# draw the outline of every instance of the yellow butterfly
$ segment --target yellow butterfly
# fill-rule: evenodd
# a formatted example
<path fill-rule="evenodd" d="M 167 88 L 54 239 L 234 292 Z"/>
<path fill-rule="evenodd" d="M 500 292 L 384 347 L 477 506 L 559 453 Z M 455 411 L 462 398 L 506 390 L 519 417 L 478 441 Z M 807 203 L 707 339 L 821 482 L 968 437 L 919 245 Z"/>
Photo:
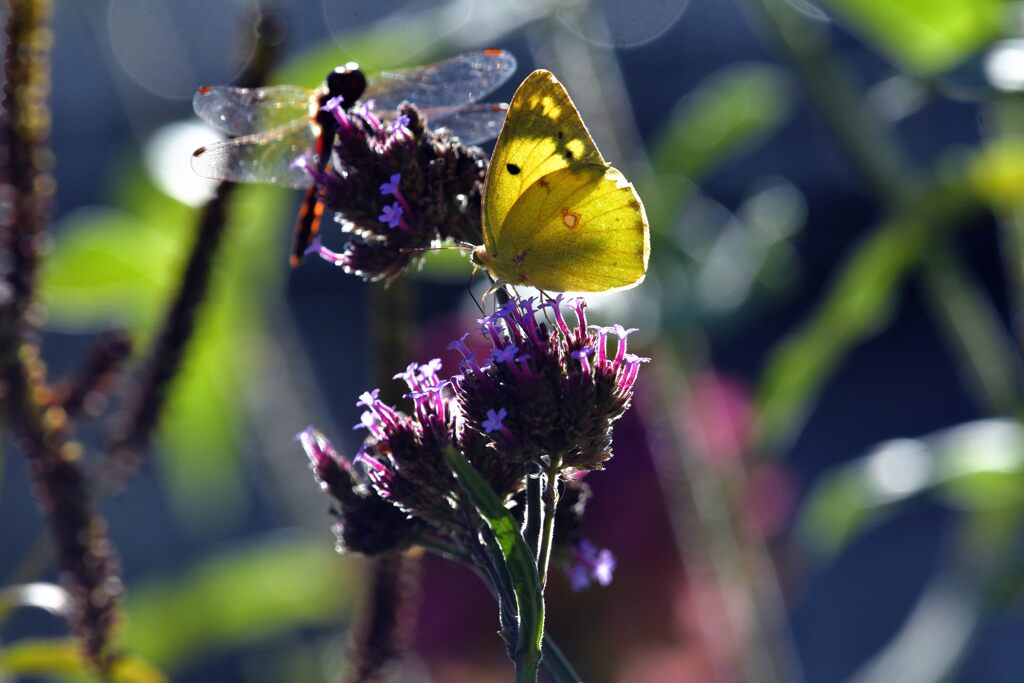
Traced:
<path fill-rule="evenodd" d="M 649 227 L 643 206 L 632 184 L 604 160 L 564 87 L 549 71 L 538 70 L 530 74 L 515 93 L 491 159 L 486 178 L 483 205 L 483 245 L 473 250 L 472 261 L 490 272 L 498 284 L 524 284 L 544 290 L 594 292 L 635 286 L 644 279 L 650 251 Z"/>

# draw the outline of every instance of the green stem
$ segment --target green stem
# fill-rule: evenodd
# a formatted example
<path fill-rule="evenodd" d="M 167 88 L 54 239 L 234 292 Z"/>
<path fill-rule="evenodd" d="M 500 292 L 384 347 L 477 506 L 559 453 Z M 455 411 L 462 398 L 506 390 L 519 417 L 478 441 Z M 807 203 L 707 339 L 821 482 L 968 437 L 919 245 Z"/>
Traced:
<path fill-rule="evenodd" d="M 754 27 L 768 32 L 767 39 L 775 45 L 797 75 L 805 92 L 855 170 L 872 192 L 890 206 L 899 205 L 913 195 L 918 184 L 907 160 L 899 153 L 899 149 L 886 125 L 872 116 L 863 104 L 863 95 L 853 87 L 850 75 L 835 59 L 828 45 L 824 31 L 797 11 L 785 0 L 747 0 L 747 4 L 762 20 Z"/>
<path fill-rule="evenodd" d="M 456 562 L 465 566 L 474 566 L 474 562 L 472 554 L 454 545 L 447 543 L 440 539 L 425 535 L 418 537 L 414 545 L 418 545 L 428 552 L 431 552 L 448 560 Z"/>
<path fill-rule="evenodd" d="M 532 649 L 521 652 L 515 660 L 516 683 L 536 683 L 540 660 L 540 652 Z"/>
<path fill-rule="evenodd" d="M 541 473 L 534 463 L 526 463 L 526 509 L 523 532 L 524 537 L 535 558 L 539 558 L 541 540 L 543 512 L 542 493 L 542 484 Z"/>
<path fill-rule="evenodd" d="M 558 489 L 558 473 L 561 467 L 561 459 L 553 460 L 551 466 L 546 473 L 546 485 L 544 493 L 544 518 L 540 552 L 538 556 L 538 573 L 543 591 L 545 587 L 553 542 L 555 515 L 559 496 Z"/>
<path fill-rule="evenodd" d="M 771 402 L 761 417 L 763 443 L 777 446 L 799 429 L 812 393 L 805 390 L 819 387 L 850 346 L 876 332 L 884 323 L 902 279 L 917 267 L 923 270 L 923 284 L 963 368 L 981 394 L 983 403 L 1000 414 L 1011 411 L 1019 393 L 1015 385 L 1007 391 L 1007 382 L 1016 374 L 1013 367 L 988 352 L 1006 347 L 1006 335 L 999 324 L 986 324 L 970 329 L 956 317 L 967 310 L 961 305 L 970 292 L 979 290 L 966 268 L 946 277 L 939 274 L 932 257 L 933 246 L 947 240 L 953 228 L 969 219 L 978 209 L 978 201 L 970 192 L 970 183 L 962 176 L 951 182 L 940 174 L 926 186 L 921 184 L 914 169 L 901 152 L 892 129 L 863 105 L 863 99 L 829 49 L 822 31 L 782 0 L 748 0 L 747 4 L 759 14 L 764 28 L 797 74 L 807 95 L 865 186 L 873 192 L 890 214 L 883 226 L 856 251 L 815 316 L 776 353 L 762 382 L 762 398 L 773 392 L 780 400 Z M 776 384 L 780 366 L 788 364 L 792 379 Z M 965 288 L 950 298 L 950 276 Z M 982 310 L 970 318 L 988 322 Z M 788 397 L 774 390 L 780 387 L 793 390 Z M 870 270 L 881 271 L 882 278 L 870 278 Z M 794 350 L 804 356 L 800 363 Z"/>
<path fill-rule="evenodd" d="M 949 246 L 941 243 L 930 249 L 924 261 L 922 271 L 929 301 L 950 345 L 958 352 L 956 356 L 966 383 L 973 390 L 979 402 L 993 415 L 1015 415 L 1021 374 L 1012 342 L 1004 330 L 998 315 L 987 296 L 972 279 L 961 261 Z"/>
<path fill-rule="evenodd" d="M 553 639 L 545 633 L 543 644 L 543 656 L 541 662 L 557 683 L 580 683 L 582 679 Z"/>
<path fill-rule="evenodd" d="M 481 567 L 472 554 L 456 546 L 432 537 L 422 537 L 417 540 L 417 544 L 427 551 L 456 562 L 472 570 L 484 583 L 498 602 L 503 601 L 489 572 Z M 548 633 L 543 635 L 542 657 L 540 661 L 556 683 L 579 683 L 582 679 L 573 668 L 571 663 Z"/>

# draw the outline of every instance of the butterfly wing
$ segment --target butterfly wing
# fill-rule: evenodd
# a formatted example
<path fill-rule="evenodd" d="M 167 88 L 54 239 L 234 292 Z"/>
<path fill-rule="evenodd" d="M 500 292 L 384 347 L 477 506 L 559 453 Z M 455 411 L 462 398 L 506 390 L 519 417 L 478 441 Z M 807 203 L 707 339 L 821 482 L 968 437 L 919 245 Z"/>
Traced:
<path fill-rule="evenodd" d="M 492 156 L 485 183 L 485 196 L 483 214 L 484 246 L 492 253 L 511 209 L 518 199 L 538 180 L 554 172 L 572 166 L 607 165 L 562 84 L 549 71 L 537 70 L 530 74 L 515 93 Z"/>
<path fill-rule="evenodd" d="M 511 54 L 502 50 L 490 49 L 467 53 L 433 64 L 390 72 L 384 72 L 375 76 L 362 97 L 363 101 L 374 100 L 374 108 L 379 111 L 393 110 L 406 100 L 423 109 L 454 107 L 478 101 L 493 91 L 511 77 L 516 68 L 516 60 Z"/>
<path fill-rule="evenodd" d="M 305 188 L 311 184 L 310 176 L 301 168 L 294 165 L 295 160 L 315 148 L 317 133 L 307 120 L 303 118 L 263 133 L 235 138 L 196 149 L 191 159 L 192 168 L 198 174 L 208 178 L 228 181 L 272 184 L 295 188 Z"/>
<path fill-rule="evenodd" d="M 308 117 L 311 91 L 302 87 L 285 85 L 259 88 L 241 88 L 226 86 L 204 86 L 197 91 L 193 98 L 193 110 L 203 120 L 231 136 L 244 136 L 271 129 L 301 117 Z"/>
<path fill-rule="evenodd" d="M 650 251 L 648 222 L 643 206 L 634 188 L 618 170 L 606 165 L 577 163 L 547 174 L 528 187 L 512 206 L 499 232 L 491 255 L 497 267 L 499 279 L 514 283 L 524 283 L 544 290 L 594 292 L 635 286 L 644 279 Z"/>

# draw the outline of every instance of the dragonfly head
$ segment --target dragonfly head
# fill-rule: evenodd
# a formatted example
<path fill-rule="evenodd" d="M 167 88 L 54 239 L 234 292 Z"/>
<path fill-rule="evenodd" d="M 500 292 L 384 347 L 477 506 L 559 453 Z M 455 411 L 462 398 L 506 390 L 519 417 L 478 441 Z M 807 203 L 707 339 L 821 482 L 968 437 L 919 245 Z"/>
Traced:
<path fill-rule="evenodd" d="M 327 75 L 326 81 L 327 93 L 325 100 L 341 95 L 344 109 L 350 108 L 363 94 L 367 86 L 367 79 L 356 62 L 350 62 L 342 66 L 337 67 Z"/>

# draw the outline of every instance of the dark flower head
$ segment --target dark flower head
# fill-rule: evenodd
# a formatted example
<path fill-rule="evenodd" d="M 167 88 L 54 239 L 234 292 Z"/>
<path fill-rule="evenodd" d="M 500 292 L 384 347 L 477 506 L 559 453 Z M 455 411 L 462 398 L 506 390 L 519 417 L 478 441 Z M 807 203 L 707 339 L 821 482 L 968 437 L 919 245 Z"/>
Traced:
<path fill-rule="evenodd" d="M 372 280 L 392 278 L 419 260 L 423 252 L 447 239 L 477 244 L 481 242 L 480 197 L 487 159 L 479 148 L 465 146 L 445 132 L 427 131 L 416 108 L 404 103 L 386 124 L 365 103 L 347 112 L 337 97 L 323 107 L 335 118 L 338 126 L 332 164 L 326 172 L 319 172 L 308 163 L 302 165 L 310 174 L 326 207 L 336 212 L 343 231 L 353 236 L 341 252 L 332 252 L 318 241 L 305 252 L 314 253 L 351 273 Z"/>
<path fill-rule="evenodd" d="M 356 429 L 364 428 L 369 432 L 363 448 L 355 460 L 362 468 L 378 496 L 406 512 L 429 522 L 439 529 L 451 529 L 463 526 L 458 507 L 457 485 L 451 473 L 446 457 L 447 448 L 453 447 L 467 457 L 501 496 L 508 497 L 520 486 L 524 471 L 520 465 L 500 459 L 476 430 L 467 429 L 462 418 L 455 409 L 448 380 L 440 378 L 441 360 L 435 359 L 422 365 L 414 363 L 394 377 L 405 382 L 410 391 L 404 396 L 412 401 L 412 411 L 406 414 L 379 400 L 377 390 L 365 392 L 357 405 L 368 407 Z"/>
<path fill-rule="evenodd" d="M 345 505 L 363 505 L 368 498 L 426 522 L 441 531 L 464 531 L 466 519 L 460 508 L 461 497 L 446 456 L 450 448 L 462 453 L 504 501 L 522 489 L 529 465 L 556 463 L 563 476 L 600 468 L 611 455 L 611 424 L 628 408 L 641 359 L 626 352 L 626 338 L 632 331 L 619 327 L 587 328 L 584 300 L 572 301 L 575 319 L 571 326 L 560 308 L 562 296 L 538 306 L 534 299 L 513 300 L 479 322 L 493 349 L 482 362 L 467 346 L 468 334 L 449 345 L 464 355 L 460 374 L 442 380 L 440 359 L 423 364 L 412 363 L 394 377 L 407 384 L 411 410 L 404 412 L 382 401 L 378 389 L 362 393 L 356 405 L 365 409 L 355 429 L 368 431 L 362 447 L 352 462 L 338 456 L 320 434 L 310 429 L 300 435 L 321 485 L 344 506 L 339 516 L 346 521 L 349 513 Z M 567 480 L 565 486 L 567 505 L 577 522 L 566 526 L 572 544 L 587 492 L 584 484 Z"/>
<path fill-rule="evenodd" d="M 630 402 L 639 365 L 647 360 L 627 353 L 627 337 L 632 331 L 618 325 L 604 328 L 587 326 L 584 300 L 578 299 L 569 302 L 577 320 L 570 326 L 561 308 L 561 296 L 539 305 L 531 298 L 511 301 L 480 321 L 483 333 L 493 347 L 486 364 L 481 364 L 465 343 L 465 338 L 450 345 L 464 355 L 462 373 L 451 380 L 456 401 L 469 429 L 475 430 L 505 458 L 522 463 L 532 461 L 543 465 L 549 457 L 566 469 L 598 470 L 611 455 L 610 424 L 624 413 Z"/>
<path fill-rule="evenodd" d="M 309 458 L 313 472 L 322 489 L 332 497 L 333 503 L 331 511 L 337 520 L 333 528 L 338 541 L 338 552 L 354 552 L 373 555 L 401 550 L 408 546 L 424 528 L 421 521 L 413 519 L 380 497 L 375 490 L 362 482 L 352 464 L 338 454 L 323 434 L 310 426 L 297 436 Z"/>

